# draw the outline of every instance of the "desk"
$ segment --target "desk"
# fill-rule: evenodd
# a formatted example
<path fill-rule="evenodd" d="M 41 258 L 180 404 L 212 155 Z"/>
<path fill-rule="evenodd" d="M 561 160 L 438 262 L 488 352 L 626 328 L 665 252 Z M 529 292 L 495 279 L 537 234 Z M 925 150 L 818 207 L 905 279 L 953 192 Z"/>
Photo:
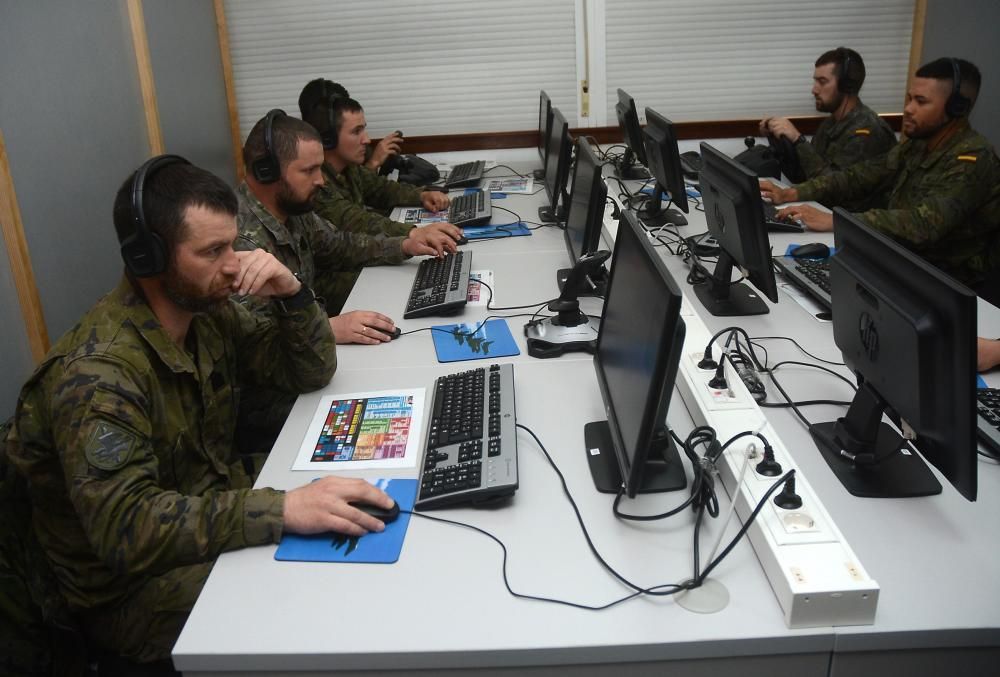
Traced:
<path fill-rule="evenodd" d="M 229 553 L 221 556 L 173 652 L 176 667 L 190 674 L 231 671 L 279 674 L 295 671 L 370 675 L 426 669 L 449 674 L 607 674 L 627 662 L 629 674 L 737 675 L 989 674 L 1000 653 L 1000 577 L 992 546 L 999 538 L 1000 469 L 983 464 L 978 504 L 965 503 L 946 483 L 942 496 L 893 502 L 856 499 L 841 488 L 798 421 L 786 410 L 767 410 L 768 416 L 855 551 L 883 590 L 874 626 L 789 630 L 750 546 L 742 541 L 715 574 L 731 592 L 730 606 L 716 615 L 696 615 L 665 599 L 642 598 L 599 613 L 513 599 L 501 584 L 499 547 L 478 534 L 413 517 L 399 563 L 391 566 L 275 562 L 273 545 Z M 594 492 L 583 452 L 583 423 L 605 417 L 589 355 L 578 353 L 545 362 L 526 357 L 520 319 L 509 320 L 523 355 L 496 361 L 515 363 L 517 420 L 536 432 L 563 472 L 599 550 L 628 577 L 649 585 L 680 580 L 690 575 L 691 517 L 687 514 L 654 524 L 621 523 L 611 516 L 611 497 Z M 611 601 L 627 592 L 594 562 L 554 474 L 529 436 L 519 431 L 520 488 L 511 504 L 494 510 L 453 509 L 436 513 L 488 529 L 508 544 L 510 582 L 516 590 L 592 603 Z M 468 245 L 476 268 L 494 269 L 498 305 L 518 305 L 555 296 L 554 270 L 569 261 L 558 230 L 542 229 L 530 237 Z M 324 393 L 430 386 L 436 376 L 465 366 L 436 364 L 429 334 L 421 332 L 378 347 L 342 346 L 339 370 Z M 738 320 L 752 336 L 792 335 L 822 356 L 837 358 L 829 328 L 784 297 L 769 315 Z M 288 470 L 322 392 L 300 397 L 257 484 L 289 490 L 311 478 Z M 374 308 L 399 316 L 412 279 L 413 265 L 364 269 L 348 308 Z M 797 396 L 848 397 L 848 389 L 827 376 L 790 370 L 782 382 Z M 681 494 L 644 497 L 629 509 L 652 512 L 677 504 Z M 676 393 L 668 418 L 681 434 L 693 425 Z M 791 343 L 768 341 L 772 360 L 799 354 Z M 819 240 L 830 236 L 774 235 L 775 251 L 783 251 L 786 242 Z M 683 290 L 684 264 L 661 251 Z M 843 412 L 837 407 L 813 407 L 808 415 L 825 420 Z M 692 210 L 685 234 L 703 231 L 703 214 Z M 450 320 L 423 318 L 400 323 L 404 331 Z M 710 329 L 719 329 L 731 322 L 701 314 Z M 486 310 L 468 307 L 462 320 L 483 319 Z M 704 542 L 710 542 L 721 526 L 708 523 Z M 510 206 L 529 219 L 535 210 Z"/>

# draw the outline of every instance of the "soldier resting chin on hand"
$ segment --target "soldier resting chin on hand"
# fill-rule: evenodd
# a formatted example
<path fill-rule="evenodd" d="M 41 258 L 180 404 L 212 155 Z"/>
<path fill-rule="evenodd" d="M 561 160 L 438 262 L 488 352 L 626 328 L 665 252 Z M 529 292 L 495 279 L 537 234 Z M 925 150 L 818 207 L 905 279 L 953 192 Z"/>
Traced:
<path fill-rule="evenodd" d="M 160 156 L 149 161 L 123 183 L 115 201 L 114 220 L 127 270 L 121 282 L 57 342 L 22 389 L 6 450 L 8 460 L 29 486 L 34 532 L 54 573 L 58 587 L 94 647 L 142 664 L 166 660 L 217 556 L 224 551 L 278 541 L 284 530 L 305 533 L 335 530 L 354 535 L 384 528 L 381 522 L 346 504 L 356 500 L 391 508 L 393 500 L 366 482 L 328 477 L 287 493 L 267 488 L 253 489 L 254 465 L 238 455 L 233 443 L 240 386 L 264 383 L 294 394 L 316 389 L 328 383 L 336 367 L 335 345 L 327 317 L 308 287 L 265 250 L 235 252 L 237 200 L 232 190 L 216 177 L 176 156 Z M 235 293 L 271 299 L 276 311 L 269 315 L 253 313 L 229 298 Z"/>

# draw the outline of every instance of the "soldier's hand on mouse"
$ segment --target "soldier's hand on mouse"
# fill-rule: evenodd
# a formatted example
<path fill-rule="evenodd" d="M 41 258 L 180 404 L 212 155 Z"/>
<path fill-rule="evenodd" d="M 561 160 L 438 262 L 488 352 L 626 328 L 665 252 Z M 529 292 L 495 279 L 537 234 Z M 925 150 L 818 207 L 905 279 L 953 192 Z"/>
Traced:
<path fill-rule="evenodd" d="M 373 345 L 390 341 L 392 333 L 395 329 L 395 325 L 391 318 L 373 311 L 352 311 L 330 318 L 330 324 L 336 343 L 341 344 L 355 343 Z"/>
<path fill-rule="evenodd" d="M 355 536 L 361 536 L 369 532 L 381 532 L 385 528 L 383 522 L 348 504 L 352 501 L 377 505 L 387 510 L 394 506 L 394 500 L 382 491 L 365 480 L 327 476 L 299 488 L 286 492 L 284 501 L 283 528 L 287 533 L 312 534 L 332 531 Z"/>

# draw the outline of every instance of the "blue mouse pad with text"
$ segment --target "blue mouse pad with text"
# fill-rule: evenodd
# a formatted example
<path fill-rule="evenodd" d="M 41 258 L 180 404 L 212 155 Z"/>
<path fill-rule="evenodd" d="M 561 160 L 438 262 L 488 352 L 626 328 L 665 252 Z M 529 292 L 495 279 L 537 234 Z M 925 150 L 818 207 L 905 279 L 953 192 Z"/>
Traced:
<path fill-rule="evenodd" d="M 438 362 L 450 362 L 493 358 L 518 355 L 520 351 L 510 331 L 506 321 L 502 319 L 493 319 L 482 324 L 475 322 L 453 325 L 441 325 L 432 327 L 432 335 Z"/>
<path fill-rule="evenodd" d="M 463 227 L 463 233 L 468 240 L 488 238 L 500 238 L 522 236 L 529 236 L 533 233 L 521 222 L 514 223 L 478 226 L 471 226 Z"/>
<path fill-rule="evenodd" d="M 399 505 L 401 512 L 396 520 L 386 525 L 385 530 L 380 533 L 372 532 L 360 537 L 342 535 L 333 532 L 313 535 L 284 534 L 275 555 L 276 560 L 287 561 L 334 562 L 379 563 L 395 563 L 399 558 L 410 518 L 410 514 L 402 512 L 413 510 L 418 487 L 416 479 L 377 479 L 370 482 L 391 496 Z"/>

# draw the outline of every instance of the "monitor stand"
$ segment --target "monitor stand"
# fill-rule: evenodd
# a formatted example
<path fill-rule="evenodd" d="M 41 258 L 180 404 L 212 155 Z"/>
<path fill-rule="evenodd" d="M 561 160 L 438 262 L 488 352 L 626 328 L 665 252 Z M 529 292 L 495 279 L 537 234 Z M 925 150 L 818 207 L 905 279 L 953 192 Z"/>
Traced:
<path fill-rule="evenodd" d="M 885 405 L 867 383 L 862 383 L 845 417 L 833 422 L 813 424 L 810 431 L 822 455 L 836 476 L 851 495 L 873 498 L 899 498 L 925 496 L 940 494 L 943 488 L 920 457 L 892 427 L 881 421 Z"/>
<path fill-rule="evenodd" d="M 668 432 L 662 431 L 660 436 L 655 441 L 645 462 L 642 473 L 642 484 L 636 492 L 640 494 L 673 491 L 683 489 L 687 484 L 686 475 L 677 448 Z M 610 432 L 608 421 L 589 422 L 584 426 L 585 448 L 593 482 L 600 493 L 616 494 L 621 490 L 623 482 Z"/>
<path fill-rule="evenodd" d="M 712 315 L 720 317 L 748 316 L 770 313 L 769 308 L 762 298 L 755 293 L 748 284 L 731 282 L 734 260 L 725 249 L 721 249 L 717 265 L 714 271 L 705 282 L 694 285 L 695 293 L 703 305 Z"/>
<path fill-rule="evenodd" d="M 676 226 L 687 226 L 688 222 L 685 216 L 678 210 L 670 208 L 657 209 L 649 212 L 645 206 L 637 211 L 637 215 L 647 229 L 659 228 L 669 223 Z"/>
<path fill-rule="evenodd" d="M 605 297 L 608 275 L 606 268 L 601 266 L 596 273 L 585 276 L 583 284 L 579 285 L 575 292 L 576 297 Z M 574 268 L 557 269 L 557 286 L 562 294 L 567 279 Z"/>
<path fill-rule="evenodd" d="M 542 169 L 537 169 L 532 171 L 532 176 L 534 180 L 543 180 L 545 175 L 545 168 L 540 168 Z"/>
<path fill-rule="evenodd" d="M 538 217 L 541 223 L 549 224 L 550 223 L 558 223 L 566 219 L 565 209 L 561 207 L 555 210 L 550 206 L 543 206 L 538 208 Z"/>

